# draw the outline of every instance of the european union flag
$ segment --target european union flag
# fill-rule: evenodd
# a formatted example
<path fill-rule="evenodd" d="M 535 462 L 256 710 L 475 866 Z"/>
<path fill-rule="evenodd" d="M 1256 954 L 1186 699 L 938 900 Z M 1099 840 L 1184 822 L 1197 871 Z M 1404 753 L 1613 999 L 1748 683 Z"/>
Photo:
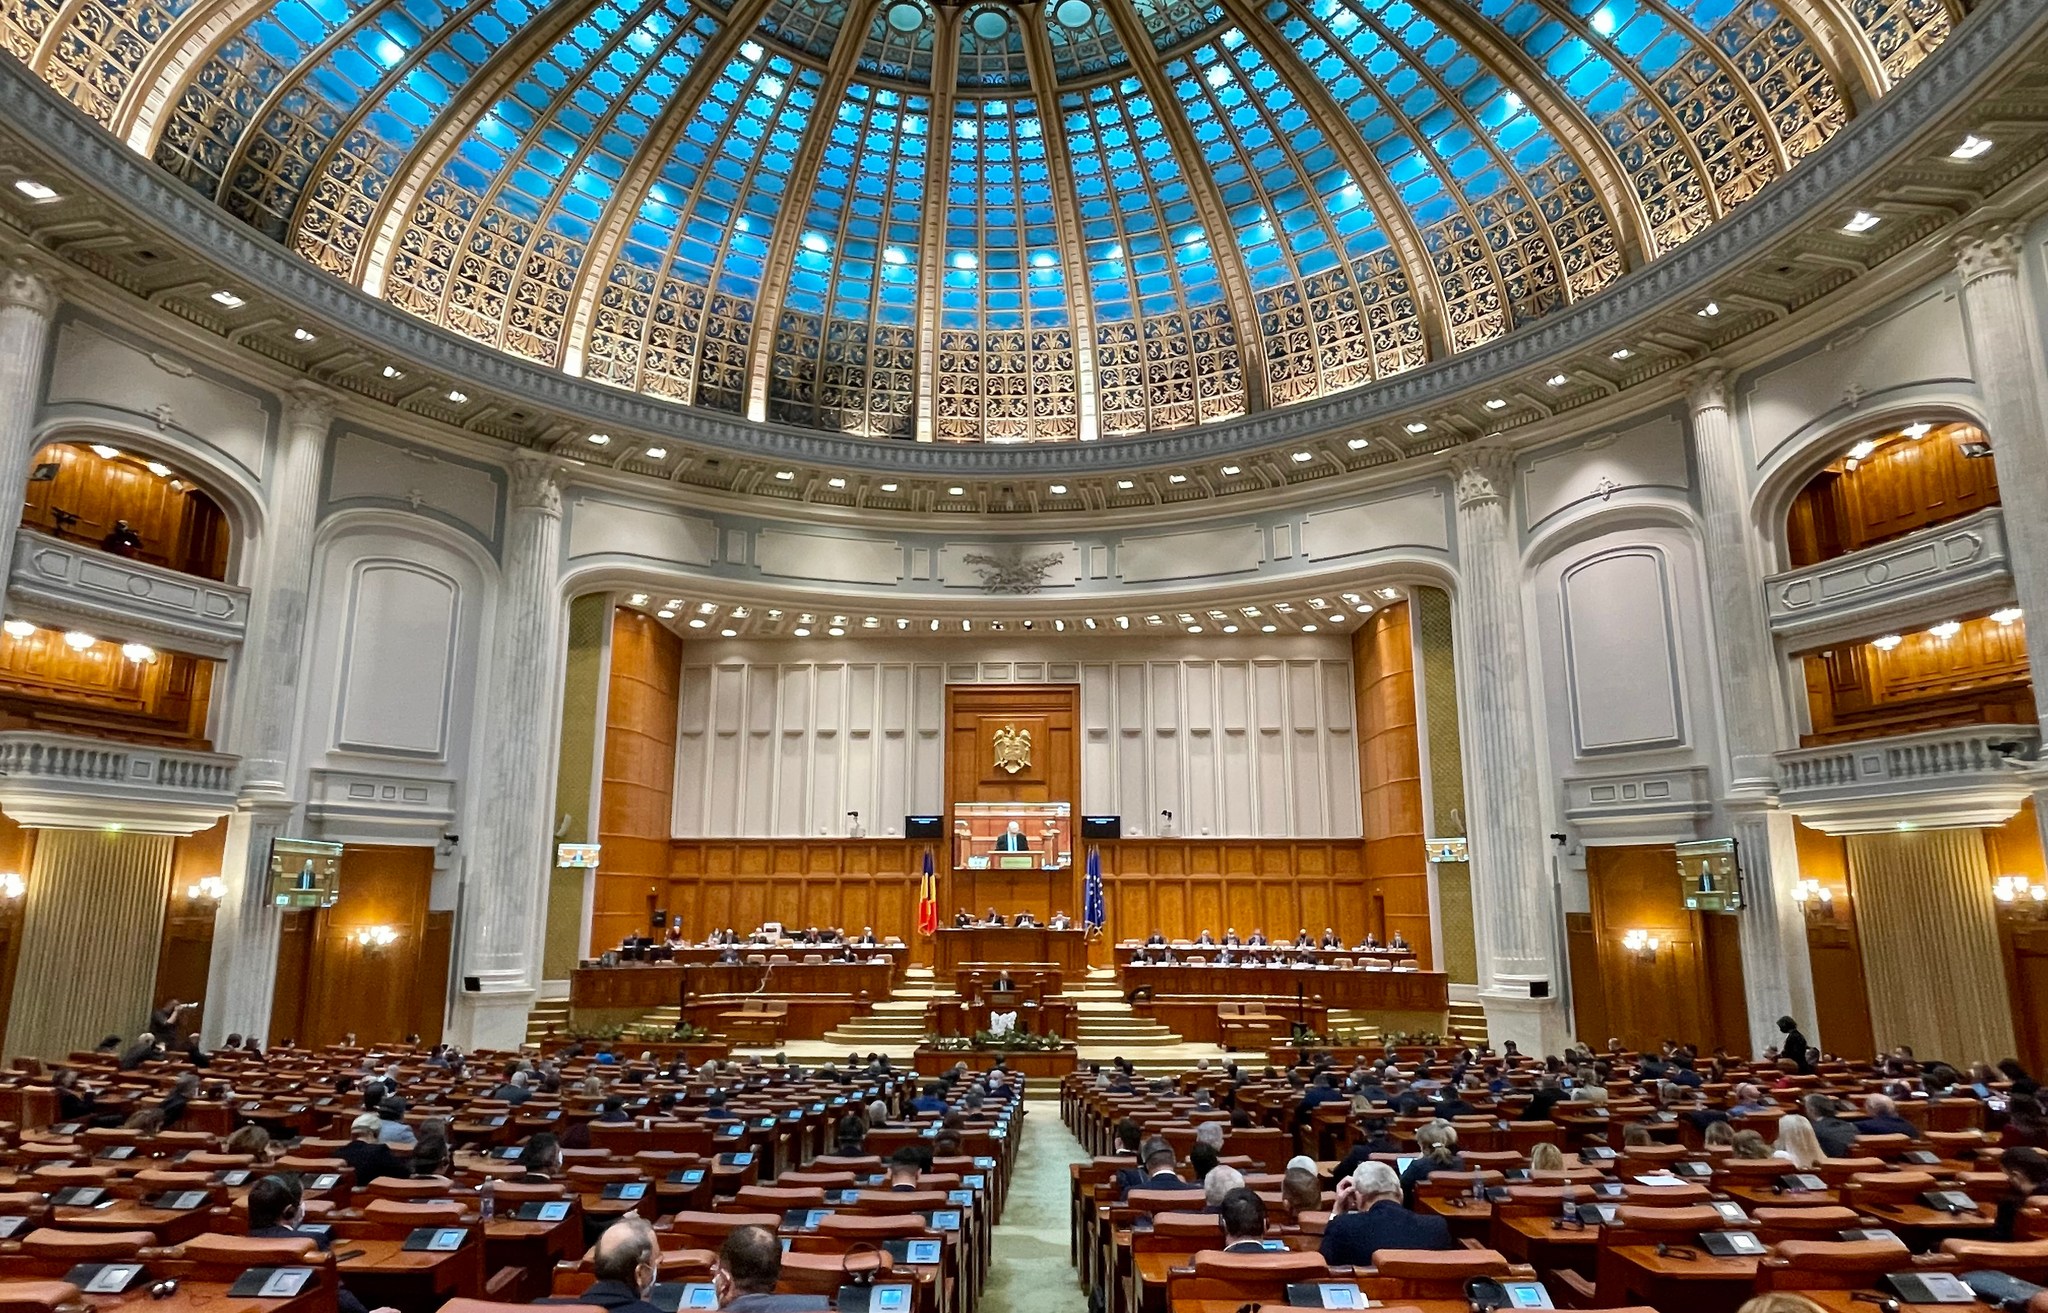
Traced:
<path fill-rule="evenodd" d="M 1084 929 L 1093 932 L 1101 930 L 1106 920 L 1106 910 L 1098 849 L 1091 847 L 1088 853 L 1084 891 L 1083 918 Z"/>

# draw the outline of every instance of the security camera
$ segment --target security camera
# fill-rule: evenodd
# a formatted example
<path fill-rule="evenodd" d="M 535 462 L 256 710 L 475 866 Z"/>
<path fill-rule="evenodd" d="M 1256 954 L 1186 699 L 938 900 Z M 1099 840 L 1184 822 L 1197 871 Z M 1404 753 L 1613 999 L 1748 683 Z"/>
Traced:
<path fill-rule="evenodd" d="M 1563 832 L 1551 832 L 1548 837 L 1555 843 L 1562 845 L 1568 843 L 1569 835 Z"/>

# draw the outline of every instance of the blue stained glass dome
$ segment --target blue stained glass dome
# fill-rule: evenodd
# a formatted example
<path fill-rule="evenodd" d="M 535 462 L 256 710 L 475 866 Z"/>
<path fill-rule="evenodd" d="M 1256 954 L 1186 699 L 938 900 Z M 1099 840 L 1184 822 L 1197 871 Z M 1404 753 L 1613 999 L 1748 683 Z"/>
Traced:
<path fill-rule="evenodd" d="M 9 52 L 129 145 L 297 255 L 423 319 L 543 365 L 686 405 L 879 439 L 998 443 L 1105 439 L 1182 428 L 1331 394 L 1497 339 L 1685 243 L 1793 167 L 1946 38 L 1951 16 L 1943 0 L 1862 0 L 1845 7 L 1758 0 L 967 0 L 8 0 L 0 21 Z"/>

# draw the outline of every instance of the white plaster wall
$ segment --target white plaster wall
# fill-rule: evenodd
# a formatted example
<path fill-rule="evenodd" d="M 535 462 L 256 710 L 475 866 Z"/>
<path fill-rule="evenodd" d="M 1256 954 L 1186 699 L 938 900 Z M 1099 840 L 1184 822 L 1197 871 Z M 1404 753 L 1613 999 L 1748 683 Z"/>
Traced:
<path fill-rule="evenodd" d="M 755 837 L 842 835 L 854 809 L 874 836 L 899 832 L 904 815 L 943 811 L 944 691 L 948 683 L 1078 683 L 1081 690 L 1081 811 L 1122 814 L 1127 836 L 1157 834 L 1162 810 L 1173 810 L 1176 834 L 1245 837 L 1355 837 L 1361 828 L 1349 639 L 1337 637 L 1204 644 L 1192 638 L 1048 639 L 1025 643 L 883 640 L 830 643 L 692 643 L 685 648 L 680 711 L 675 829 L 678 836 Z"/>

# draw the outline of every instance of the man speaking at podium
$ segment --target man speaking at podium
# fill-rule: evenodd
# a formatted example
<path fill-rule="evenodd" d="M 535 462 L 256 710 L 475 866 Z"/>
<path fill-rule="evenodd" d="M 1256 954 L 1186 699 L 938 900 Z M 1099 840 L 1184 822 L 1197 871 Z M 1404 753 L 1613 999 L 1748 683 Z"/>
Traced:
<path fill-rule="evenodd" d="M 1029 852 L 1028 840 L 1018 821 L 1009 822 L 1006 831 L 997 838 L 993 851 L 1000 852 Z"/>

